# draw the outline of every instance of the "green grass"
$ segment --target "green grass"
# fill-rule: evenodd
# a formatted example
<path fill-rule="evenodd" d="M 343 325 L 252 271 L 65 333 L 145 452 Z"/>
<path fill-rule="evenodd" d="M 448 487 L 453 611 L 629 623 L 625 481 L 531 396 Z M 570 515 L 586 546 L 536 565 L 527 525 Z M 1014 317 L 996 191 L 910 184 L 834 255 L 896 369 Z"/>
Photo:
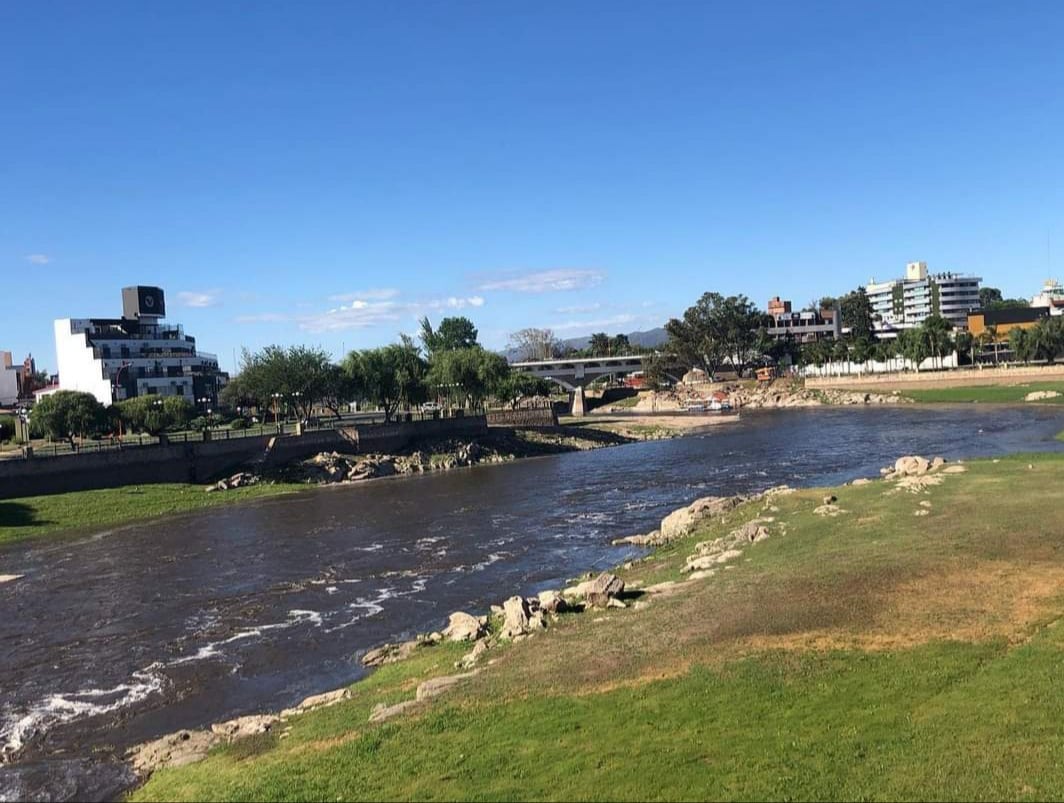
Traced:
<path fill-rule="evenodd" d="M 1010 403 L 1023 402 L 1027 394 L 1036 391 L 1054 391 L 1062 394 L 1061 396 L 1036 402 L 1057 404 L 1064 403 L 1064 382 L 1031 382 L 1017 385 L 997 385 L 945 388 L 921 390 L 903 390 L 901 394 L 918 402 L 927 403 Z"/>
<path fill-rule="evenodd" d="M 174 514 L 188 512 L 296 491 L 306 487 L 292 484 L 263 484 L 222 492 L 206 493 L 203 485 L 175 484 L 154 484 L 111 489 L 85 491 L 0 501 L 0 545 L 27 538 L 81 531 Z"/>
<path fill-rule="evenodd" d="M 757 514 L 774 517 L 772 538 L 747 548 L 734 566 L 668 597 L 653 597 L 648 608 L 564 616 L 543 635 L 489 653 L 495 660 L 467 685 L 386 724 L 366 724 L 374 703 L 410 699 L 419 680 L 452 672 L 459 645 L 423 649 L 409 662 L 383 668 L 358 685 L 350 702 L 291 720 L 286 736 L 218 749 L 205 762 L 158 773 L 131 797 L 137 800 L 528 799 L 1036 799 L 1064 797 L 1064 696 L 1060 695 L 1064 646 L 1064 532 L 1056 523 L 1064 512 L 1063 455 L 1021 456 L 977 463 L 920 494 L 895 493 L 887 482 L 834 489 L 846 514 L 830 519 L 812 513 L 824 491 L 804 491 L 740 509 L 621 573 L 629 580 L 650 583 L 682 578 L 679 569 L 696 542 L 718 536 Z"/>

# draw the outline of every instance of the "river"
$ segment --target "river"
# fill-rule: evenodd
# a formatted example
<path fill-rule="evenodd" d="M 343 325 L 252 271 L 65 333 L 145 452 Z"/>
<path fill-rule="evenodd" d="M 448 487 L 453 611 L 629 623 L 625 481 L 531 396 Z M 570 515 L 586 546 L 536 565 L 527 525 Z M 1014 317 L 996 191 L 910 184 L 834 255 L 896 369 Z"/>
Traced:
<path fill-rule="evenodd" d="M 877 476 L 880 467 L 909 452 L 953 458 L 1064 449 L 1052 436 L 1064 427 L 1064 409 L 971 406 L 949 407 L 835 408 L 744 413 L 742 421 L 685 437 L 437 474 L 321 489 L 105 531 L 41 539 L 0 549 L 0 572 L 25 576 L 0 586 L 0 799 L 113 799 L 133 781 L 120 757 L 130 745 L 173 731 L 252 712 L 282 709 L 309 695 L 349 683 L 364 674 L 356 656 L 379 643 L 442 627 L 451 610 L 481 612 L 508 596 L 558 586 L 569 576 L 621 562 L 639 551 L 609 545 L 610 538 L 654 529 L 664 514 L 700 496 L 752 492 L 783 483 L 801 486 L 837 484 L 859 476 Z"/>

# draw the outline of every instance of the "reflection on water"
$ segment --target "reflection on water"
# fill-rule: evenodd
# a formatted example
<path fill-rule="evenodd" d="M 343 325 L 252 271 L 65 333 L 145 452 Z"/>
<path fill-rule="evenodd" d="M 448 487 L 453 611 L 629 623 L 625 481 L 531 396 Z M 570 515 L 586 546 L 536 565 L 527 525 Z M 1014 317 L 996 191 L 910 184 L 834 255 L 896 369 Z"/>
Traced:
<path fill-rule="evenodd" d="M 517 591 L 533 592 L 580 571 L 609 566 L 638 552 L 608 545 L 610 537 L 652 530 L 667 512 L 702 495 L 755 491 L 777 484 L 836 484 L 860 475 L 872 476 L 898 455 L 913 452 L 958 457 L 1061 448 L 1052 436 L 1064 426 L 1064 410 L 969 407 L 951 408 L 840 409 L 746 413 L 742 422 L 690 437 L 427 476 L 321 490 L 71 539 L 42 541 L 0 550 L 0 569 L 26 577 L 0 586 L 0 745 L 8 765 L 0 769 L 0 797 L 112 797 L 129 782 L 128 771 L 114 759 L 129 745 L 167 732 L 249 712 L 284 708 L 302 697 L 352 681 L 362 672 L 354 656 L 379 642 L 442 626 L 448 613 L 459 608 L 481 610 Z"/>

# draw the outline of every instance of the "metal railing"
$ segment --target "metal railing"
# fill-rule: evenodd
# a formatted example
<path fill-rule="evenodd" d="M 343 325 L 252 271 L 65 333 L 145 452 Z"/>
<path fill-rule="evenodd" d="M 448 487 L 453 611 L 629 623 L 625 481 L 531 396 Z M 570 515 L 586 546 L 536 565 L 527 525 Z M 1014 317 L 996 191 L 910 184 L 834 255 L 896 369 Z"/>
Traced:
<path fill-rule="evenodd" d="M 92 454 L 157 446 L 232 440 L 253 437 L 268 437 L 297 434 L 300 425 L 297 421 L 289 420 L 275 423 L 261 423 L 238 429 L 223 426 L 211 427 L 207 429 L 165 433 L 161 435 L 138 434 L 79 440 L 72 444 L 68 442 L 31 443 L 32 459 L 73 455 Z M 483 407 L 474 409 L 461 409 L 430 411 L 401 411 L 393 414 L 386 423 L 384 411 L 343 414 L 339 417 L 317 418 L 303 423 L 302 432 L 326 431 L 362 425 L 380 425 L 388 423 L 406 423 L 442 419 L 451 419 L 483 414 L 487 411 Z M 23 460 L 29 457 L 25 447 L 15 446 L 0 450 L 0 460 Z"/>

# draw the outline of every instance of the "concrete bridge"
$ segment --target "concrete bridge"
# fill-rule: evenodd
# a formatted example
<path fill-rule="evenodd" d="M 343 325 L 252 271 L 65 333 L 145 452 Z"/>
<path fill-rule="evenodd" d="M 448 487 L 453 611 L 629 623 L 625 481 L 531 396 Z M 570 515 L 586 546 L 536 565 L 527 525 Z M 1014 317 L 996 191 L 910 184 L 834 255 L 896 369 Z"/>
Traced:
<path fill-rule="evenodd" d="M 578 358 L 560 358 L 549 360 L 516 362 L 511 364 L 512 369 L 554 382 L 572 394 L 572 414 L 581 416 L 585 413 L 584 396 L 584 388 L 592 382 L 606 376 L 626 376 L 643 370 L 643 357 L 639 355 Z M 672 358 L 668 358 L 667 374 L 676 382 L 683 371 L 682 366 Z"/>

